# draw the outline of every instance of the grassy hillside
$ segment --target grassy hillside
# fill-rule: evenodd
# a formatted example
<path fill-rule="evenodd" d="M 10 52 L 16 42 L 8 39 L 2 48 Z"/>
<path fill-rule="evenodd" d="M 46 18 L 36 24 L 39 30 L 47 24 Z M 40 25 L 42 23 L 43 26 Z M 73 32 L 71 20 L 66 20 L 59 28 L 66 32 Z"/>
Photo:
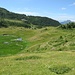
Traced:
<path fill-rule="evenodd" d="M 20 27 L 31 28 L 31 24 L 30 24 L 26 22 L 21 20 L 17 20 L 7 19 L 0 19 L 0 28 L 5 27 L 6 28 L 10 26 Z"/>
<path fill-rule="evenodd" d="M 13 35 L 6 34 L 2 34 L 4 35 L 0 35 L 0 41 L 1 39 L 0 44 L 0 56 L 3 56 L 15 54 L 23 50 L 26 46 L 26 42 L 23 42 L 22 38 L 19 37 L 12 34 Z"/>
<path fill-rule="evenodd" d="M 20 14 L 11 12 L 4 8 L 1 8 L 0 6 L 0 19 L 7 19 L 11 20 L 9 19 L 16 20 L 25 21 L 26 22 L 31 25 L 31 24 L 34 25 L 41 27 L 48 26 L 59 26 L 61 24 L 57 21 L 47 17 L 35 16 L 27 16 L 24 14 Z M 22 26 L 24 27 L 23 24 Z M 17 22 L 17 24 L 18 24 L 18 23 Z M 1 24 L 0 23 L 0 25 L 1 25 Z"/>
<path fill-rule="evenodd" d="M 75 75 L 75 36 L 74 32 L 75 34 L 75 29 L 70 29 L 72 30 L 68 29 L 67 30 L 65 29 L 61 29 L 52 27 L 48 27 L 40 29 L 28 29 L 21 27 L 10 27 L 8 28 L 0 28 L 0 37 L 2 37 L 2 38 L 0 38 L 2 41 L 8 42 L 5 37 L 6 37 L 10 36 L 9 39 L 13 39 L 11 35 L 12 35 L 16 36 L 15 40 L 18 37 L 22 38 L 24 40 L 21 42 L 26 42 L 25 44 L 23 43 L 23 44 L 25 48 L 14 55 L 13 54 L 7 55 L 4 56 L 6 57 L 0 56 L 0 75 Z M 7 49 L 5 47 L 5 50 L 9 50 L 8 49 L 12 50 L 13 48 L 13 46 L 11 46 L 11 47 Z M 4 47 L 0 49 L 0 51 L 4 48 Z M 3 38 L 3 40 L 1 39 Z M 3 36 L 4 35 L 6 36 Z"/>

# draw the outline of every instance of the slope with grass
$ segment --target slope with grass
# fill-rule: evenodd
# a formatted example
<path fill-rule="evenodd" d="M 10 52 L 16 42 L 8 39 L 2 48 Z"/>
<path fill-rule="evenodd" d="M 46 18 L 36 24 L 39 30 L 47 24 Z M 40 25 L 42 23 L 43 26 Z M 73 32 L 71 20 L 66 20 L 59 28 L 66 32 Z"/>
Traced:
<path fill-rule="evenodd" d="M 53 19 L 47 17 L 35 16 L 27 16 L 24 14 L 20 14 L 11 12 L 4 8 L 1 8 L 0 6 L 0 20 L 7 19 L 9 20 L 7 21 L 6 22 L 10 21 L 9 22 L 8 25 L 12 25 L 14 24 L 14 26 L 17 25 L 17 26 L 28 27 L 26 26 L 30 27 L 30 25 L 34 25 L 38 27 L 52 26 L 56 26 L 55 27 L 60 25 L 61 24 L 57 21 Z M 14 21 L 15 22 L 10 22 L 11 18 L 13 20 L 17 20 L 15 21 L 19 20 L 20 24 L 19 23 Z M 1 21 L 0 23 L 0 27 L 3 26 L 1 27 L 5 26 L 6 24 L 4 20 L 5 25 L 4 23 L 4 26 L 3 24 Z M 20 22 L 23 21 L 25 22 Z M 10 24 L 10 23 L 11 23 L 12 24 Z"/>
<path fill-rule="evenodd" d="M 11 27 L 7 28 L 1 28 L 0 31 L 0 35 L 7 34 L 8 34 L 9 35 L 5 37 L 9 37 L 9 39 L 14 39 L 11 36 L 8 36 L 10 35 L 14 35 L 14 36 L 18 37 L 17 36 L 23 39 L 23 42 L 26 42 L 26 45 L 24 44 L 26 46 L 25 48 L 14 55 L 5 55 L 5 57 L 1 56 L 0 57 L 0 75 L 75 75 L 75 45 L 74 47 L 75 43 L 75 29 L 62 30 L 62 29 L 52 27 L 48 27 L 40 29 L 28 29 L 21 27 Z M 12 49 L 13 45 L 10 49 L 11 51 Z M 6 38 L 4 38 L 5 41 Z M 3 38 L 4 36 L 2 36 Z M 1 48 L 0 50 L 1 52 Z"/>
<path fill-rule="evenodd" d="M 1 36 L 0 34 L 0 56 L 3 56 L 15 54 L 21 51 L 26 47 L 26 43 L 24 42 L 23 42 L 22 38 L 18 37 L 18 36 L 6 34 L 2 34 Z"/>

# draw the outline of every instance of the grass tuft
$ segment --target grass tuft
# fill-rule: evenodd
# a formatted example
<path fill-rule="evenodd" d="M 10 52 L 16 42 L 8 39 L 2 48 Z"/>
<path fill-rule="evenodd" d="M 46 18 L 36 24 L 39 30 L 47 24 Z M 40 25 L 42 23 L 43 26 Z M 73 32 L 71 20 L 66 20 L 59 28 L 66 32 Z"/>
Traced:
<path fill-rule="evenodd" d="M 56 65 L 58 66 L 54 66 L 50 68 L 49 69 L 49 70 L 57 74 L 62 74 L 67 73 L 72 69 L 70 68 L 65 65 Z"/>
<path fill-rule="evenodd" d="M 24 57 L 17 58 L 14 60 L 24 60 L 35 59 L 40 59 L 42 57 L 36 56 L 28 56 Z"/>

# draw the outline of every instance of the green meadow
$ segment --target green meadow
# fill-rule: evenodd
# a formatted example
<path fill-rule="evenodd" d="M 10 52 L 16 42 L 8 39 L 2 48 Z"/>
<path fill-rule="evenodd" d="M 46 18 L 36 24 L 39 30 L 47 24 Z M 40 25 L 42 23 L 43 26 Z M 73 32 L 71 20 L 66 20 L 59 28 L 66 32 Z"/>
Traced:
<path fill-rule="evenodd" d="M 49 27 L 38 29 L 29 29 L 22 27 L 9 27 L 7 28 L 0 28 L 0 75 L 75 75 L 75 29 L 63 29 L 56 27 Z"/>

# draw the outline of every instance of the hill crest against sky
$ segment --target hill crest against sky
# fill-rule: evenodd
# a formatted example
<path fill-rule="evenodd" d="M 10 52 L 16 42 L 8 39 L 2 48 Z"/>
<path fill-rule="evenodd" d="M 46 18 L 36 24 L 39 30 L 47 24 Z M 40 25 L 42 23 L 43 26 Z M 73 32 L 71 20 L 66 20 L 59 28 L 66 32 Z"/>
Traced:
<path fill-rule="evenodd" d="M 37 16 L 35 15 L 40 16 L 44 16 L 55 19 L 55 20 L 62 21 L 68 20 L 75 21 L 75 0 L 38 0 L 40 1 L 36 0 L 1 0 L 0 3 L 0 7 L 2 7 L 14 12 L 28 15 L 32 15 Z"/>
<path fill-rule="evenodd" d="M 38 25 L 43 26 L 57 26 L 61 24 L 57 21 L 47 17 L 35 16 L 27 16 L 24 14 L 19 14 L 11 12 L 4 8 L 0 8 L 0 17 L 9 19 L 20 20 L 22 21 L 22 19 L 27 20 L 28 25 L 29 24 L 37 25 L 40 26 Z"/>

